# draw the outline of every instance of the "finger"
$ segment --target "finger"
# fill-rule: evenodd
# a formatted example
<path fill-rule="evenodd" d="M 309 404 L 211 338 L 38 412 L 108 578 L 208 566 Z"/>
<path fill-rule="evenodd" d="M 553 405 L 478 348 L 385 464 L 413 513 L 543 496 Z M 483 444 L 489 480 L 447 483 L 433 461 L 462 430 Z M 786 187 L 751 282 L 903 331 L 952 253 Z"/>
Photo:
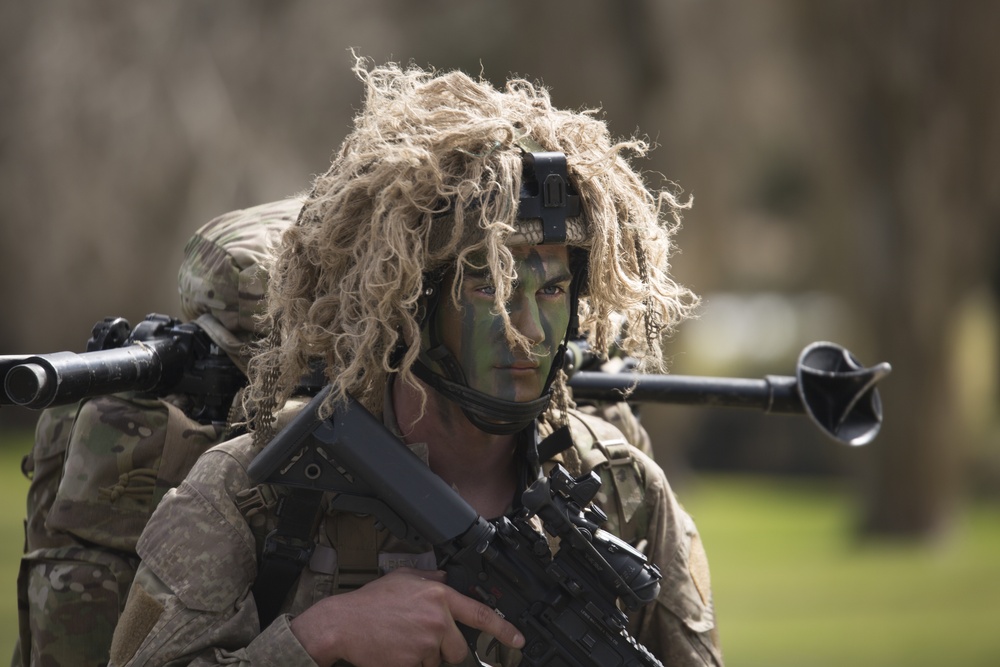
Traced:
<path fill-rule="evenodd" d="M 521 648 L 524 644 L 524 638 L 514 625 L 505 620 L 488 606 L 449 588 L 449 605 L 454 619 L 469 626 L 483 631 L 493 636 L 502 643 L 513 648 Z"/>
<path fill-rule="evenodd" d="M 445 634 L 442 638 L 440 646 L 440 653 L 445 663 L 454 664 L 458 664 L 464 661 L 469 652 L 469 647 L 466 641 L 465 637 L 456 625 L 452 624 Z"/>
<path fill-rule="evenodd" d="M 447 575 L 444 571 L 438 570 L 431 571 L 427 570 L 415 570 L 422 578 L 442 583 L 446 583 Z"/>

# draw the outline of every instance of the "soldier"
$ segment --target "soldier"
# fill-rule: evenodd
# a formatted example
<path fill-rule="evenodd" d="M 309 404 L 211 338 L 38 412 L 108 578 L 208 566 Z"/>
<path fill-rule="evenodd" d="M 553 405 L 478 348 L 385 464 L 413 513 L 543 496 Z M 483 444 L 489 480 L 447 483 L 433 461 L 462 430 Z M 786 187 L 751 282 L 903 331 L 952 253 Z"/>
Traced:
<path fill-rule="evenodd" d="M 232 368 L 218 362 L 212 366 L 220 372 L 208 384 L 163 396 L 135 392 L 93 397 L 77 403 L 46 409 L 40 416 L 31 453 L 24 458 L 23 469 L 31 481 L 27 499 L 25 549 L 18 578 L 19 638 L 12 665 L 26 667 L 37 664 L 92 666 L 107 664 L 112 636 L 138 563 L 134 545 L 156 504 L 168 490 L 181 482 L 200 454 L 226 437 L 225 417 L 248 362 L 245 344 L 260 335 L 253 316 L 263 300 L 266 275 L 259 264 L 279 235 L 297 216 L 302 200 L 290 199 L 223 214 L 201 227 L 186 246 L 178 280 L 182 317 L 195 325 L 231 360 Z"/>
<path fill-rule="evenodd" d="M 271 332 L 251 364 L 246 407 L 252 431 L 203 454 L 187 479 L 161 502 L 137 545 L 142 560 L 111 647 L 111 665 L 245 664 L 330 665 L 476 664 L 456 623 L 483 630 L 478 656 L 492 664 L 517 665 L 523 636 L 487 606 L 448 587 L 433 558 L 386 533 L 372 518 L 334 510 L 323 502 L 307 521 L 310 561 L 277 591 L 262 545 L 279 524 L 312 514 L 279 487 L 252 484 L 245 470 L 295 409 L 301 380 L 320 368 L 332 389 L 322 415 L 351 395 L 377 416 L 481 515 L 490 519 L 515 510 L 524 487 L 542 473 L 530 450 L 534 435 L 568 423 L 575 445 L 556 458 L 573 473 L 596 469 L 604 481 L 598 502 L 610 517 L 607 528 L 638 548 L 664 572 L 659 597 L 630 616 L 630 631 L 667 665 L 721 665 L 705 554 L 692 520 L 679 506 L 660 468 L 608 423 L 574 409 L 560 365 L 565 340 L 579 328 L 599 355 L 615 344 L 653 370 L 662 365 L 661 339 L 695 307 L 696 297 L 669 277 L 666 263 L 682 205 L 667 191 L 649 191 L 624 156 L 647 150 L 641 141 L 612 142 L 605 124 L 592 115 L 554 109 L 546 90 L 519 79 L 500 90 L 458 72 L 438 73 L 358 62 L 354 69 L 366 88 L 365 102 L 328 172 L 317 178 L 295 225 L 284 234 L 271 271 L 263 329 Z"/>

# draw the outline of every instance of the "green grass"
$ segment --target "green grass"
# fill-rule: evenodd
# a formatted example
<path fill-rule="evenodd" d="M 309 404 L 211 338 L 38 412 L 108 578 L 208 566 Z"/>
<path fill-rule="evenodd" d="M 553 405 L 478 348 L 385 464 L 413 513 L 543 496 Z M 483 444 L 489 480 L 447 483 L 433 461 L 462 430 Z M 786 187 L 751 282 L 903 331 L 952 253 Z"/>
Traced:
<path fill-rule="evenodd" d="M 21 459 L 31 448 L 31 432 L 13 435 L 6 433 L 0 434 L 0 661 L 6 662 L 12 654 L 18 635 L 18 620 L 16 598 L 16 582 L 20 559 L 24 545 L 24 531 L 25 503 L 29 482 L 21 472 Z"/>
<path fill-rule="evenodd" d="M 851 536 L 852 504 L 849 496 L 828 482 L 713 475 L 700 477 L 681 493 L 686 506 L 696 519 L 710 556 L 716 608 L 728 667 L 815 667 L 853 665 L 864 667 L 910 667 L 956 665 L 968 667 L 1000 665 L 1000 508 L 980 505 L 965 510 L 960 527 L 948 542 L 933 548 L 858 544 Z M 19 461 L 30 445 L 29 439 L 4 435 L 0 453 L 0 661 L 9 656 L 17 637 L 15 583 L 23 539 L 22 523 L 27 482 L 20 473 Z"/>
<path fill-rule="evenodd" d="M 983 506 L 968 508 L 955 535 L 945 543 L 932 547 L 895 544 L 859 544 L 851 535 L 852 505 L 849 497 L 828 483 L 713 476 L 683 494 L 688 509 L 695 517 L 709 552 L 716 608 L 727 664 L 735 667 L 855 665 L 881 667 L 932 665 L 1000 666 L 1000 508 Z"/>

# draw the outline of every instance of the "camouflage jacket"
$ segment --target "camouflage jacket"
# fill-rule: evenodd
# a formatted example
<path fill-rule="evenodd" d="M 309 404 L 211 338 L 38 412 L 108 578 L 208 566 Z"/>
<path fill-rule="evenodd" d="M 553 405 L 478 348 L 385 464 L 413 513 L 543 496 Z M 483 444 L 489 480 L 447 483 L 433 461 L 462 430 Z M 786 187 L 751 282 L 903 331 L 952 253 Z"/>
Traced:
<path fill-rule="evenodd" d="M 277 492 L 267 485 L 253 488 L 246 471 L 255 452 L 248 436 L 221 444 L 203 455 L 182 485 L 169 493 L 156 511 L 137 547 L 143 560 L 113 640 L 110 665 L 118 667 L 148 665 L 315 665 L 290 630 L 290 619 L 325 596 L 352 590 L 401 564 L 434 569 L 433 554 L 414 554 L 408 545 L 377 529 L 370 518 L 326 509 L 321 516 L 315 551 L 275 621 L 261 630 L 252 593 L 263 537 L 277 525 L 274 509 Z M 677 502 L 661 469 L 650 458 L 624 441 L 619 431 L 602 420 L 574 411 L 571 422 L 575 446 L 558 457 L 574 475 L 594 468 L 604 480 L 597 501 L 609 516 L 607 529 L 637 546 L 664 574 L 659 598 L 630 617 L 630 631 L 667 665 L 721 665 L 705 555 L 694 523 Z M 496 654 L 478 653 L 492 664 L 517 665 L 518 652 L 503 650 Z"/>

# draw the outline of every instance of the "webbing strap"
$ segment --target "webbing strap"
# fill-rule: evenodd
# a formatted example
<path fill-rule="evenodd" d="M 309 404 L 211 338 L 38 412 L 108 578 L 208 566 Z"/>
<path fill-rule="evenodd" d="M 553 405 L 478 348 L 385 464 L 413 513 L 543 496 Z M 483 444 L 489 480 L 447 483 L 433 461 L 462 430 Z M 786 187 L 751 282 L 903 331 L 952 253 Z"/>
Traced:
<path fill-rule="evenodd" d="M 635 463 L 630 447 L 624 440 L 615 440 L 596 443 L 605 450 L 612 475 L 612 479 L 621 504 L 623 523 L 629 523 L 643 505 L 643 486 L 636 470 Z"/>
<path fill-rule="evenodd" d="M 613 489 L 618 499 L 619 529 L 623 538 L 633 529 L 638 530 L 636 540 L 645 536 L 644 493 L 645 486 L 637 468 L 634 453 L 634 448 L 621 438 L 618 429 L 614 428 L 599 433 L 598 427 L 610 425 L 598 418 L 578 413 L 573 414 L 584 427 L 592 438 L 589 449 L 580 452 L 583 470 L 598 470 L 604 482 L 606 491 Z M 638 521 L 632 521 L 638 517 Z"/>
<path fill-rule="evenodd" d="M 265 539 L 257 575 L 253 588 L 261 629 L 267 627 L 277 616 L 283 602 L 312 555 L 314 547 L 313 531 L 321 505 L 322 491 L 295 488 L 279 502 L 277 527 Z"/>

